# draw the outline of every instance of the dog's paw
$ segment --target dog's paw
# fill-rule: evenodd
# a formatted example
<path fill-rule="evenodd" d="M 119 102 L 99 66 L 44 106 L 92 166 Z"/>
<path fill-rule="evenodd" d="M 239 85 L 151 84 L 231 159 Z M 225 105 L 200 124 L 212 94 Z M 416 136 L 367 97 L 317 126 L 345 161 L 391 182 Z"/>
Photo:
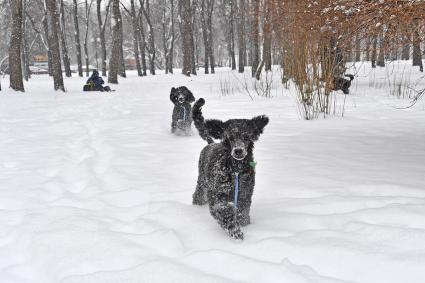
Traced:
<path fill-rule="evenodd" d="M 238 222 L 242 227 L 246 226 L 250 224 L 250 216 L 248 215 L 238 214 Z"/>
<path fill-rule="evenodd" d="M 230 228 L 228 232 L 230 236 L 231 237 L 238 240 L 242 240 L 244 239 L 244 235 L 240 227 L 238 226 L 236 227 L 231 229 Z"/>
<path fill-rule="evenodd" d="M 207 201 L 203 200 L 204 199 L 196 198 L 194 197 L 192 201 L 192 204 L 195 205 L 201 206 L 205 205 Z"/>

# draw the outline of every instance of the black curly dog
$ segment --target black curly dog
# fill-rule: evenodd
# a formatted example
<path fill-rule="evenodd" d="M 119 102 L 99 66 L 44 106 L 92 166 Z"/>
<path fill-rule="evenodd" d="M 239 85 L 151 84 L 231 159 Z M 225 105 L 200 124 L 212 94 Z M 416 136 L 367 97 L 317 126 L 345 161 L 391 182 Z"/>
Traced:
<path fill-rule="evenodd" d="M 348 79 L 347 79 L 339 77 L 334 77 L 333 80 L 333 90 L 335 91 L 342 90 L 344 94 L 349 94 L 349 89 L 354 78 L 354 76 L 350 74 L 346 74 L 343 76 L 350 78 Z"/>
<path fill-rule="evenodd" d="M 173 133 L 179 134 L 183 134 L 187 135 L 191 133 L 191 126 L 192 122 L 191 111 L 192 108 L 191 103 L 195 101 L 195 99 L 191 91 L 185 86 L 180 87 L 171 89 L 170 98 L 174 105 L 172 116 L 171 131 Z"/>
<path fill-rule="evenodd" d="M 201 152 L 199 162 L 199 172 L 196 190 L 193 195 L 193 205 L 203 205 L 208 203 L 211 215 L 216 219 L 221 227 L 233 238 L 240 239 L 244 237 L 241 227 L 250 224 L 250 209 L 255 182 L 255 164 L 253 155 L 254 143 L 263 132 L 264 127 L 268 124 L 269 120 L 267 116 L 258 116 L 251 119 L 232 119 L 225 122 L 213 119 L 204 121 L 201 108 L 206 102 L 201 98 L 194 105 L 192 115 L 195 124 L 200 136 L 209 143 Z M 239 190 L 238 196 L 235 201 L 235 189 Z M 220 139 L 221 143 L 214 143 L 213 139 Z"/>

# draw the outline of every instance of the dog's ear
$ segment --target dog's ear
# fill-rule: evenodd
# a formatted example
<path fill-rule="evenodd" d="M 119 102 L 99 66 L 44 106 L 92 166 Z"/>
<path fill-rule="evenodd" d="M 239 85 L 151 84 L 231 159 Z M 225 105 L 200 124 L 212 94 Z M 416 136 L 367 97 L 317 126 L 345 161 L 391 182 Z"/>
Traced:
<path fill-rule="evenodd" d="M 186 95 L 186 99 L 188 103 L 191 103 L 195 101 L 195 98 L 191 91 L 187 89 Z"/>
<path fill-rule="evenodd" d="M 170 100 L 174 103 L 178 102 L 177 101 L 177 93 L 175 88 L 173 86 L 171 89 L 170 96 Z"/>
<path fill-rule="evenodd" d="M 205 127 L 209 135 L 215 139 L 223 139 L 223 134 L 225 129 L 225 125 L 222 121 L 214 119 L 210 119 L 205 121 Z"/>
<path fill-rule="evenodd" d="M 269 119 L 267 116 L 263 115 L 259 116 L 258 116 L 251 119 L 252 127 L 255 140 L 259 138 L 259 137 L 263 132 L 265 126 L 269 123 Z"/>

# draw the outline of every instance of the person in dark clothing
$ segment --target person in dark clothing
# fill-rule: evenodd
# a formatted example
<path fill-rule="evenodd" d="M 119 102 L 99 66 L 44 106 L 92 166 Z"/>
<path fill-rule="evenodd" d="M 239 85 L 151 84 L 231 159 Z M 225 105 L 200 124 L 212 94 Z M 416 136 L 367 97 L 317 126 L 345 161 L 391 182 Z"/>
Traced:
<path fill-rule="evenodd" d="M 94 70 L 92 74 L 89 79 L 88 79 L 86 84 L 92 86 L 92 90 L 98 90 L 103 91 L 103 87 L 104 81 L 99 75 L 98 71 L 96 70 Z"/>
<path fill-rule="evenodd" d="M 92 74 L 89 79 L 88 79 L 86 84 L 84 87 L 84 91 L 110 91 L 110 90 L 109 86 L 103 87 L 104 81 L 100 75 L 99 77 L 99 72 L 96 70 L 94 70 Z"/>

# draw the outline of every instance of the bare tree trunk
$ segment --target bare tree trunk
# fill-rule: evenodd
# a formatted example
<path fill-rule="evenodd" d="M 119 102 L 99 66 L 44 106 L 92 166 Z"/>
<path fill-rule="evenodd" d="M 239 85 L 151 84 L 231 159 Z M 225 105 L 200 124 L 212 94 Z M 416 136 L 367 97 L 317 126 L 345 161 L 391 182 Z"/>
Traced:
<path fill-rule="evenodd" d="M 138 28 L 137 17 L 135 7 L 134 0 L 130 0 L 131 6 L 131 15 L 132 19 L 133 37 L 133 42 L 134 54 L 138 76 L 142 76 L 143 74 L 141 68 L 139 53 L 139 37 Z"/>
<path fill-rule="evenodd" d="M 271 3 L 268 2 L 270 1 L 265 1 L 265 5 L 264 7 L 265 13 L 264 17 L 263 30 L 264 37 L 263 48 L 263 58 L 265 69 L 265 71 L 271 71 L 272 60 L 271 59 L 271 39 L 272 41 L 271 34 Z"/>
<path fill-rule="evenodd" d="M 372 41 L 373 39 L 372 45 L 372 49 L 371 60 L 372 68 L 376 68 L 377 49 L 377 43 L 378 39 L 377 36 L 374 35 Z"/>
<path fill-rule="evenodd" d="M 181 25 L 182 43 L 183 64 L 182 73 L 188 76 L 192 73 L 192 62 L 194 54 L 193 34 L 192 25 L 192 9 L 190 0 L 182 0 L 178 2 L 181 5 L 179 10 L 180 10 Z"/>
<path fill-rule="evenodd" d="M 155 47 L 154 32 L 153 27 L 150 16 L 150 9 L 149 0 L 146 0 L 146 10 L 142 5 L 142 10 L 145 16 L 149 31 L 148 36 L 148 40 L 149 46 L 148 50 L 149 56 L 149 65 L 150 73 L 155 76 L 155 66 L 156 52 Z"/>
<path fill-rule="evenodd" d="M 51 45 L 52 63 L 52 68 L 54 83 L 54 90 L 60 90 L 65 91 L 62 73 L 61 60 L 60 48 L 59 41 L 59 33 L 60 29 L 59 24 L 59 15 L 56 4 L 56 0 L 46 0 L 46 7 L 48 12 L 49 20 L 49 36 Z"/>
<path fill-rule="evenodd" d="M 81 50 L 80 35 L 78 17 L 78 5 L 77 0 L 73 0 L 73 8 L 74 14 L 73 12 L 75 30 L 74 34 L 75 42 L 76 53 L 77 57 L 78 73 L 80 77 L 83 77 L 82 61 Z"/>
<path fill-rule="evenodd" d="M 239 50 L 238 55 L 239 59 L 238 62 L 239 66 L 238 70 L 240 74 L 244 72 L 244 67 L 246 55 L 245 31 L 245 0 L 239 0 L 238 27 L 238 44 Z"/>
<path fill-rule="evenodd" d="M 119 71 L 119 75 L 124 78 L 126 78 L 126 70 L 124 57 L 123 46 L 123 34 L 121 33 L 120 38 L 120 60 Z M 122 28 L 121 26 L 121 31 L 122 33 Z"/>
<path fill-rule="evenodd" d="M 385 67 L 385 51 L 384 47 L 385 45 L 384 39 L 385 40 L 384 36 L 384 32 L 382 27 L 381 30 L 379 34 L 379 57 L 378 55 L 377 65 L 381 67 Z"/>
<path fill-rule="evenodd" d="M 366 40 L 366 61 L 370 61 L 370 51 L 371 41 L 370 37 L 367 37 Z"/>
<path fill-rule="evenodd" d="M 191 0 L 191 4 L 192 24 L 192 32 L 191 41 L 193 46 L 192 61 L 192 74 L 196 75 L 197 71 L 196 70 L 199 56 L 198 51 L 197 44 L 197 40 L 195 31 L 197 30 L 196 25 L 196 20 L 197 0 Z"/>
<path fill-rule="evenodd" d="M 146 76 L 147 74 L 146 55 L 146 41 L 144 29 L 144 25 L 142 16 L 142 7 L 141 9 L 140 7 L 141 11 L 139 13 L 138 24 L 139 22 L 140 39 L 141 39 L 139 43 L 140 47 L 141 57 L 141 62 L 142 66 L 143 76 Z M 140 0 L 140 3 L 141 7 L 144 5 L 142 0 Z"/>
<path fill-rule="evenodd" d="M 168 65 L 167 67 L 169 72 L 172 73 L 173 73 L 173 69 L 174 51 L 175 31 L 174 22 L 174 0 L 171 0 L 171 40 L 169 54 Z"/>
<path fill-rule="evenodd" d="M 348 42 L 346 43 L 344 55 L 345 55 L 344 57 L 346 58 L 346 62 L 351 62 L 355 61 L 353 59 L 353 42 L 352 40 L 348 40 Z M 348 32 L 352 33 L 349 31 L 348 31 Z"/>
<path fill-rule="evenodd" d="M 13 90 L 25 92 L 24 88 L 22 74 L 21 55 L 22 33 L 22 21 L 23 13 L 22 0 L 11 0 L 12 23 L 12 27 L 10 43 L 9 54 L 10 80 L 10 86 Z"/>
<path fill-rule="evenodd" d="M 102 76 L 106 76 L 107 74 L 107 66 L 106 61 L 107 55 L 106 50 L 105 29 L 109 11 L 109 3 L 106 9 L 107 13 L 104 21 L 102 20 L 101 9 L 101 4 L 102 0 L 97 0 L 97 4 L 96 6 L 98 23 L 99 31 L 99 35 L 101 47 L 101 60 Z"/>
<path fill-rule="evenodd" d="M 209 62 L 210 60 L 211 73 L 215 73 L 215 62 L 214 49 L 213 36 L 212 19 L 214 8 L 214 6 L 215 0 L 208 0 L 209 5 L 207 10 L 208 12 L 207 22 L 208 32 L 208 47 L 209 51 L 208 51 L 210 58 Z"/>
<path fill-rule="evenodd" d="M 119 67 L 119 75 L 124 78 L 126 78 L 126 70 L 124 57 L 123 46 L 123 25 L 121 12 L 119 12 L 119 22 L 118 20 L 119 26 L 119 58 L 120 62 Z"/>
<path fill-rule="evenodd" d="M 205 74 L 209 74 L 209 61 L 210 57 L 208 43 L 208 31 L 206 13 L 205 0 L 201 0 L 201 20 L 202 32 L 202 36 L 204 43 L 204 64 Z"/>
<path fill-rule="evenodd" d="M 230 28 L 230 48 L 231 64 L 231 68 L 232 70 L 236 70 L 235 47 L 235 41 L 234 28 L 235 8 L 235 1 L 238 1 L 236 0 L 230 0 Z"/>
<path fill-rule="evenodd" d="M 68 50 L 66 41 L 65 22 L 65 18 L 64 5 L 63 0 L 60 0 L 60 17 L 61 21 L 60 30 L 61 45 L 62 49 L 62 58 L 64 66 L 66 77 L 72 77 L 70 65 L 70 60 L 68 54 Z"/>
<path fill-rule="evenodd" d="M 49 76 L 53 76 L 52 60 L 51 47 L 51 43 L 49 33 L 48 14 L 47 7 L 46 9 L 44 0 L 41 0 L 42 2 L 43 7 L 44 11 L 44 17 L 42 22 L 44 30 L 48 48 L 47 52 L 48 54 L 48 70 Z"/>
<path fill-rule="evenodd" d="M 259 4 L 259 0 L 252 0 L 253 16 L 253 23 L 251 31 L 251 33 L 252 39 L 251 37 L 252 45 L 252 55 L 251 53 L 252 59 L 252 77 L 254 77 L 259 64 L 260 59 L 259 56 Z"/>
<path fill-rule="evenodd" d="M 166 24 L 167 18 L 166 13 L 167 1 L 165 0 L 163 0 L 162 15 L 162 29 L 163 31 L 162 36 L 164 55 L 164 60 L 165 60 L 164 64 L 165 70 L 165 74 L 168 74 L 169 70 L 168 65 L 169 67 L 169 46 L 168 41 L 169 37 L 167 31 L 168 31 L 167 26 L 167 22 Z"/>
<path fill-rule="evenodd" d="M 205 2 L 208 0 L 202 0 L 201 3 L 201 7 L 200 14 L 201 20 L 202 32 L 204 47 L 204 64 L 205 74 L 209 74 L 209 56 L 210 58 L 209 51 L 209 45 L 208 41 L 209 39 L 208 35 L 208 31 L 206 15 L 206 7 Z"/>
<path fill-rule="evenodd" d="M 258 80 L 260 80 L 260 76 L 263 68 L 264 66 L 264 61 L 262 60 L 259 64 L 255 73 L 255 78 Z"/>
<path fill-rule="evenodd" d="M 405 34 L 403 34 L 403 41 L 402 56 L 402 60 L 410 60 L 410 48 L 411 50 L 410 44 L 411 46 L 409 37 Z"/>
<path fill-rule="evenodd" d="M 120 33 L 121 24 L 120 26 L 120 15 L 119 0 L 112 0 L 112 18 L 111 22 L 112 26 L 112 47 L 110 60 L 109 67 L 109 71 L 108 82 L 114 84 L 118 84 L 118 75 L 121 55 L 120 54 L 121 50 Z"/>
<path fill-rule="evenodd" d="M 88 4 L 88 0 L 85 0 L 85 16 L 86 28 L 84 40 L 84 47 L 85 57 L 86 71 L 86 75 L 87 77 L 90 76 L 89 62 L 88 45 L 88 41 L 89 23 L 89 19 L 91 10 L 91 6 L 93 2 L 93 0 L 91 0 L 90 5 Z"/>
<path fill-rule="evenodd" d="M 422 54 L 420 45 L 420 41 L 419 24 L 420 19 L 415 19 L 414 21 L 413 40 L 413 66 L 419 66 L 420 70 L 420 72 L 424 72 L 423 71 Z"/>
<path fill-rule="evenodd" d="M 361 58 L 361 38 L 357 35 L 356 34 L 355 41 L 355 60 L 356 62 L 360 62 Z"/>
<path fill-rule="evenodd" d="M 22 33 L 22 41 L 23 39 L 22 48 L 22 69 L 25 81 L 28 81 L 31 75 L 29 65 L 29 50 L 27 36 L 27 30 L 26 25 L 27 25 L 26 8 L 26 1 L 24 0 L 23 3 L 23 9 L 22 16 L 23 14 Z"/>

